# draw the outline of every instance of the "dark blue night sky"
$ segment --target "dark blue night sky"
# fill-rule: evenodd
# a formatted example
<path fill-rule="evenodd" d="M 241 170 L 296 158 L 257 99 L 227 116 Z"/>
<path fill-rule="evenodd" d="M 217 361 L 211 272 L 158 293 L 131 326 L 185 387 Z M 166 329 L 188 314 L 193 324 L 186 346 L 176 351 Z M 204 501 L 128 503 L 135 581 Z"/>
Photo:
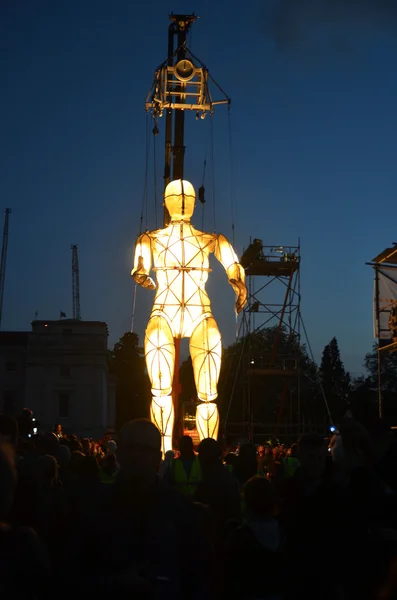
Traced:
<path fill-rule="evenodd" d="M 36 0 L 2 1 L 0 11 L 1 65 L 1 209 L 12 207 L 2 329 L 28 330 L 37 310 L 41 319 L 58 319 L 60 309 L 71 316 L 71 243 L 79 244 L 82 317 L 109 322 L 111 344 L 130 329 L 133 285 L 130 275 L 135 238 L 138 232 L 145 178 L 145 101 L 156 67 L 166 58 L 168 12 L 197 12 L 201 18 L 194 26 L 188 44 L 232 99 L 231 122 L 233 137 L 236 243 L 238 254 L 248 245 L 250 236 L 261 238 L 265 244 L 295 244 L 299 236 L 302 244 L 302 313 L 316 357 L 334 335 L 338 338 L 344 363 L 355 374 L 360 372 L 364 354 L 372 345 L 372 272 L 364 263 L 397 239 L 397 76 L 397 13 L 395 2 L 280 0 L 247 2 L 202 0 L 197 6 L 123 0 Z M 227 110 L 219 106 L 213 119 L 216 229 L 231 237 L 231 176 Z M 196 121 L 192 114 L 187 120 L 187 151 L 185 175 L 197 187 L 202 183 L 203 159 L 210 163 L 210 120 Z M 214 299 L 214 311 L 226 344 L 234 338 L 233 293 L 220 269 L 215 269 L 209 291 Z M 136 331 L 142 336 L 152 294 L 140 289 L 137 298 Z M 158 168 L 157 187 L 162 192 L 163 121 L 156 144 Z M 206 228 L 213 229 L 210 164 L 205 178 L 209 197 L 204 220 Z M 149 163 L 149 228 L 155 228 L 153 204 L 153 162 Z M 201 207 L 197 207 L 196 225 L 201 227 Z"/>

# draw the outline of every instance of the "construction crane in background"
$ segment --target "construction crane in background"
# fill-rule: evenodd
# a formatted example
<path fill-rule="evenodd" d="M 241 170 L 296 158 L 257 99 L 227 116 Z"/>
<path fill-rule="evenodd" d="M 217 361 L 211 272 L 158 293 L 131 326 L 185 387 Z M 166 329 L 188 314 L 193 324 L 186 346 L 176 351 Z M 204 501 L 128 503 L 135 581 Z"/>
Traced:
<path fill-rule="evenodd" d="M 72 288 L 73 300 L 72 298 L 73 306 L 73 319 L 81 320 L 80 305 L 79 275 L 78 247 L 77 245 L 71 245 L 72 255 Z"/>
<path fill-rule="evenodd" d="M 5 215 L 3 235 L 2 246 L 1 260 L 0 267 L 0 329 L 1 331 L 2 312 L 4 291 L 4 287 L 6 267 L 7 252 L 8 242 L 8 232 L 9 216 L 11 213 L 11 209 L 6 207 L 5 211 Z"/>

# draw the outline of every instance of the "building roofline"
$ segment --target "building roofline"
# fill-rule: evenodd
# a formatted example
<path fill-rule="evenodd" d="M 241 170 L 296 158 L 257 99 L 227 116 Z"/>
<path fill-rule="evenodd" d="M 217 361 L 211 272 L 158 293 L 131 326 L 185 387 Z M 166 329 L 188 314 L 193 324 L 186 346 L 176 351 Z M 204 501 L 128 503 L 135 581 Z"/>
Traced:
<path fill-rule="evenodd" d="M 76 325 L 80 324 L 86 326 L 94 326 L 103 325 L 107 327 L 107 323 L 103 321 L 91 321 L 72 319 L 49 320 L 45 320 L 39 319 L 41 320 L 33 320 L 31 324 L 32 326 L 38 324 L 36 325 L 44 324 L 42 325 L 49 324 L 47 325 L 54 324 L 59 324 Z"/>

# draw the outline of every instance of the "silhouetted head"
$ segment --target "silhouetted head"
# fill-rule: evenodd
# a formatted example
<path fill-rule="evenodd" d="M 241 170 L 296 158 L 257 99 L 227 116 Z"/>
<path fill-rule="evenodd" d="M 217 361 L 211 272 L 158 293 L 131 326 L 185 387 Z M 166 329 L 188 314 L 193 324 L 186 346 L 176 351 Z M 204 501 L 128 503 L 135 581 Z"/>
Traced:
<path fill-rule="evenodd" d="M 159 431 L 153 423 L 146 419 L 136 419 L 126 423 L 122 428 L 120 432 L 117 450 L 117 458 L 123 473 L 129 477 L 148 481 L 155 480 L 161 459 L 161 436 Z"/>
<path fill-rule="evenodd" d="M 63 444 L 59 446 L 58 455 L 58 460 L 59 464 L 61 467 L 65 467 L 70 463 L 71 457 L 71 452 L 68 446 L 64 444 Z"/>
<path fill-rule="evenodd" d="M 245 483 L 243 490 L 245 509 L 248 515 L 252 518 L 259 518 L 259 519 L 276 516 L 277 511 L 276 494 L 273 486 L 269 480 L 265 477 L 259 476 L 254 476 Z"/>
<path fill-rule="evenodd" d="M 165 205 L 173 221 L 189 220 L 193 214 L 195 206 L 195 191 L 193 185 L 187 181 L 179 179 L 170 182 L 165 189 Z"/>
<path fill-rule="evenodd" d="M 48 455 L 52 456 L 58 460 L 59 445 L 59 441 L 55 434 L 51 433 L 40 435 L 35 436 L 34 440 L 35 446 L 40 455 Z"/>
<path fill-rule="evenodd" d="M 183 458 L 188 458 L 194 455 L 194 450 L 192 437 L 185 435 L 180 438 L 179 443 L 179 449 L 180 453 Z"/>
<path fill-rule="evenodd" d="M 220 460 L 222 453 L 220 444 L 215 440 L 211 438 L 206 438 L 200 442 L 198 450 L 199 454 L 200 463 L 203 465 L 207 465 L 212 464 Z"/>
<path fill-rule="evenodd" d="M 169 463 L 175 458 L 175 454 L 173 450 L 168 450 L 165 454 L 164 458 L 164 462 Z"/>
<path fill-rule="evenodd" d="M 53 456 L 49 455 L 44 455 L 40 457 L 36 467 L 35 473 L 37 482 L 41 485 L 46 485 L 44 484 L 55 486 L 58 482 L 58 465 L 56 460 Z"/>

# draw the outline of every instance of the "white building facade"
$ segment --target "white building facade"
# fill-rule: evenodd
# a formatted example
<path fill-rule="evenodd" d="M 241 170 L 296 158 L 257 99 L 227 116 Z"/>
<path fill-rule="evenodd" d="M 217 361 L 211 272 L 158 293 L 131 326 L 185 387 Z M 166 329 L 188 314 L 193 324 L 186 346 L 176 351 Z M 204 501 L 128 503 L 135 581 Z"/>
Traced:
<path fill-rule="evenodd" d="M 108 372 L 107 323 L 101 322 L 70 320 L 65 319 L 57 321 L 33 321 L 31 332 L 0 332 L 0 411 L 17 416 L 24 407 L 32 409 L 40 426 L 40 431 L 51 431 L 56 423 L 60 423 L 65 431 L 78 435 L 96 438 L 101 437 L 106 430 L 114 428 L 115 420 L 115 384 Z"/>

